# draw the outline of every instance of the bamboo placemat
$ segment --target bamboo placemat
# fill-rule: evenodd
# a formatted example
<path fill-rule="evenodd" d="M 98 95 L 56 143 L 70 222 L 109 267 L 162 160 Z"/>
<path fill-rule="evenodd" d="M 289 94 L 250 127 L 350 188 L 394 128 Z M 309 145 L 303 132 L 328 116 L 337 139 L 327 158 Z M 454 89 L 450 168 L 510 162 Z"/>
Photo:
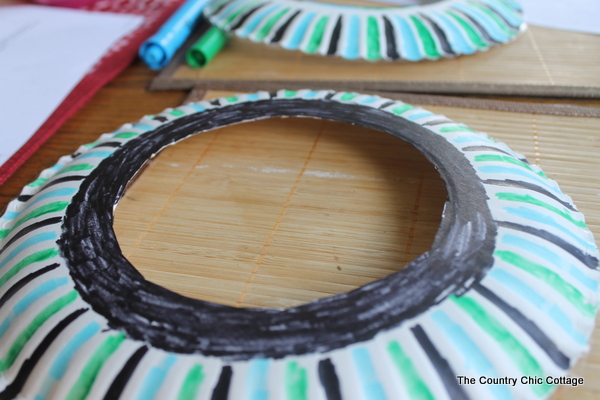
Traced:
<path fill-rule="evenodd" d="M 115 229 L 124 254 L 147 279 L 188 296 L 243 307 L 288 307 L 355 288 L 399 270 L 409 261 L 428 249 L 439 223 L 446 192 L 436 170 L 410 145 L 384 134 L 355 126 L 309 119 L 289 118 L 247 123 L 195 136 L 160 153 L 128 190 L 116 209 Z M 569 194 L 586 217 L 586 221 L 596 238 L 600 238 L 600 143 L 597 118 L 559 116 L 469 109 L 441 106 L 426 106 L 430 110 L 488 133 L 536 163 Z M 600 326 L 594 333 L 591 353 L 577 364 L 574 373 L 585 378 L 585 386 L 559 388 L 552 399 L 600 399 Z M 207 98 L 232 95 L 228 92 L 207 92 Z"/>
<path fill-rule="evenodd" d="M 531 26 L 512 43 L 496 47 L 482 53 L 443 60 L 413 63 L 407 62 L 384 62 L 350 61 L 339 58 L 329 58 L 286 50 L 233 37 L 226 46 L 205 69 L 192 69 L 185 64 L 183 50 L 172 62 L 150 85 L 152 90 L 190 89 L 199 84 L 208 89 L 247 91 L 258 85 L 268 90 L 267 84 L 273 87 L 295 89 L 308 87 L 365 91 L 381 90 L 420 93 L 450 93 L 600 98 L 600 36 Z"/>

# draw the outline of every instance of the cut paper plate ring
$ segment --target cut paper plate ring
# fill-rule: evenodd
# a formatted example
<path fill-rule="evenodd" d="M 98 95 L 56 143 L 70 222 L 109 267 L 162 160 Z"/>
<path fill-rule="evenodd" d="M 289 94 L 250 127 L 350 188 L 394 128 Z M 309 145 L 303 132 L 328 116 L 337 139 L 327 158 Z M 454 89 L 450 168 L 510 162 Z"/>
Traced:
<path fill-rule="evenodd" d="M 514 0 L 443 0 L 432 4 L 402 7 L 362 7 L 297 0 L 221 0 L 211 4 L 204 12 L 211 23 L 224 30 L 234 32 L 237 36 L 259 42 L 278 45 L 291 50 L 299 49 L 305 53 L 338 56 L 348 59 L 419 61 L 425 59 L 434 60 L 487 50 L 492 46 L 509 42 L 525 29 L 520 5 Z"/>
<path fill-rule="evenodd" d="M 448 399 L 538 399 L 547 397 L 554 389 L 552 377 L 563 377 L 588 346 L 598 306 L 598 250 L 582 216 L 567 195 L 535 165 L 487 135 L 415 106 L 374 96 L 332 91 L 280 90 L 191 103 L 126 125 L 65 157 L 26 187 L 0 220 L 0 396 L 5 399 L 227 399 L 313 400 Z M 185 297 L 145 280 L 123 255 L 112 228 L 113 212 L 127 185 L 144 164 L 165 147 L 196 134 L 233 124 L 275 117 L 307 117 L 344 122 L 386 132 L 415 146 L 438 170 L 449 194 L 433 247 L 399 271 L 355 290 L 284 310 L 236 308 Z M 457 376 L 510 377 L 539 377 L 539 385 L 460 385 Z"/>

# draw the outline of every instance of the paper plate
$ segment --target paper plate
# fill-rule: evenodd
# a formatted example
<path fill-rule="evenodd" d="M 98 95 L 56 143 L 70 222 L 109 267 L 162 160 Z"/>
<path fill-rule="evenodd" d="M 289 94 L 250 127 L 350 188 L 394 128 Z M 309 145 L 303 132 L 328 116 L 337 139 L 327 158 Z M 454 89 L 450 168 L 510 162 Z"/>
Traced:
<path fill-rule="evenodd" d="M 487 50 L 492 46 L 511 41 L 525 28 L 519 4 L 513 0 L 443 0 L 437 3 L 419 6 L 379 8 L 359 7 L 299 0 L 222 0 L 212 4 L 205 13 L 213 24 L 224 30 L 234 32 L 237 36 L 259 42 L 278 45 L 291 50 L 299 49 L 305 53 L 340 56 L 347 59 L 386 60 L 403 60 L 416 61 L 427 59 L 434 60 Z"/>
<path fill-rule="evenodd" d="M 598 307 L 598 250 L 583 218 L 567 195 L 537 167 L 492 138 L 422 109 L 375 96 L 325 91 L 281 91 L 274 93 L 262 92 L 189 104 L 128 124 L 67 156 L 25 188 L 0 220 L 0 365 L 2 398 L 49 399 L 253 399 L 318 400 L 347 399 L 544 399 L 586 349 Z M 412 144 L 437 167 L 449 193 L 440 226 L 431 249 L 397 272 L 358 289 L 285 310 L 236 308 L 185 297 L 145 280 L 122 254 L 112 228 L 113 210 L 131 178 L 162 148 L 201 132 L 236 123 L 280 116 L 301 116 L 346 122 L 386 132 Z M 466 385 L 459 377 L 477 378 L 478 384 Z"/>

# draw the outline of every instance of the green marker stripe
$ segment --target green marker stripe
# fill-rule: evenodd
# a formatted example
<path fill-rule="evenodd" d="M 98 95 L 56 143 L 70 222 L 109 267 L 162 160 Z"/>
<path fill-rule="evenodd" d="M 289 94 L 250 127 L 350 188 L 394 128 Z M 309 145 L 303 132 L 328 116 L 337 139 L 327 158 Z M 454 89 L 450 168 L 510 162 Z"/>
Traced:
<path fill-rule="evenodd" d="M 474 45 L 481 49 L 489 47 L 482 37 L 470 24 L 457 14 L 451 11 L 446 11 L 447 14 L 457 21 L 467 34 L 468 37 Z"/>
<path fill-rule="evenodd" d="M 323 15 L 315 25 L 315 27 L 307 45 L 306 50 L 307 53 L 314 53 L 319 47 L 321 43 L 324 33 L 329 17 Z"/>
<path fill-rule="evenodd" d="M 420 400 L 433 400 L 435 399 L 433 395 L 426 384 L 421 378 L 412 361 L 404 352 L 399 343 L 395 341 L 391 341 L 387 346 L 387 350 L 395 366 L 403 380 L 403 381 L 411 399 Z"/>
<path fill-rule="evenodd" d="M 523 375 L 544 377 L 544 373 L 536 359 L 532 356 L 524 345 L 520 342 L 496 319 L 491 315 L 475 300 L 467 296 L 457 297 L 451 294 L 450 299 L 471 317 L 473 321 L 497 342 L 507 355 L 519 369 Z M 542 385 L 531 385 L 532 390 L 539 396 L 545 395 L 552 390 L 552 386 L 545 383 Z"/>
<path fill-rule="evenodd" d="M 168 113 L 170 113 L 172 115 L 177 117 L 180 116 L 184 115 L 186 113 L 183 111 L 178 109 L 174 109 Z"/>
<path fill-rule="evenodd" d="M 437 58 L 441 57 L 441 55 L 437 48 L 435 41 L 433 37 L 428 29 L 424 23 L 418 18 L 414 16 L 409 16 L 415 26 L 423 44 L 425 52 L 429 57 L 433 58 Z"/>
<path fill-rule="evenodd" d="M 178 396 L 176 400 L 192 400 L 196 398 L 199 389 L 205 377 L 202 366 L 199 364 L 195 364 L 189 371 L 183 383 Z"/>
<path fill-rule="evenodd" d="M 229 26 L 240 14 L 250 8 L 254 3 L 250 4 L 248 4 L 241 7 L 237 10 L 232 13 L 226 20 L 224 26 L 224 28 Z"/>
<path fill-rule="evenodd" d="M 546 175 L 541 171 L 536 171 L 530 166 L 526 164 L 519 160 L 509 156 L 497 155 L 489 155 L 483 154 L 485 155 L 478 155 L 473 158 L 477 162 L 502 162 L 514 164 L 523 167 L 540 176 L 546 179 L 548 179 Z"/>
<path fill-rule="evenodd" d="M 0 362 L 0 372 L 3 372 L 10 368 L 26 344 L 42 325 L 55 314 L 72 302 L 78 297 L 77 292 L 74 290 L 57 299 L 45 308 L 38 314 L 35 317 L 17 337 L 11 346 L 6 355 Z"/>
<path fill-rule="evenodd" d="M 502 19 L 495 13 L 486 7 L 476 3 L 469 1 L 468 4 L 478 9 L 489 16 L 489 17 L 493 19 L 503 32 L 510 36 L 514 35 L 514 31 L 510 29 Z"/>
<path fill-rule="evenodd" d="M 308 400 L 308 385 L 307 370 L 299 366 L 298 362 L 287 362 L 286 367 L 284 381 L 286 396 L 286 400 Z"/>
<path fill-rule="evenodd" d="M 118 348 L 125 339 L 125 336 L 122 332 L 105 339 L 96 350 L 84 367 L 80 375 L 67 396 L 66 400 L 82 400 L 86 398 L 89 393 L 96 378 L 105 362 Z"/>
<path fill-rule="evenodd" d="M 52 258 L 60 254 L 59 250 L 55 248 L 51 248 L 36 252 L 26 257 L 16 264 L 5 274 L 0 278 L 0 288 L 9 280 L 13 277 L 19 272 L 26 267 L 34 263 L 44 261 Z"/>
<path fill-rule="evenodd" d="M 475 132 L 474 130 L 470 128 L 465 126 L 458 125 L 456 126 L 448 126 L 440 128 L 440 132 L 442 133 L 461 132 Z"/>
<path fill-rule="evenodd" d="M 395 114 L 399 115 L 404 113 L 412 109 L 414 109 L 414 106 L 407 104 L 402 104 L 392 109 L 391 111 Z"/>
<path fill-rule="evenodd" d="M 565 280 L 558 274 L 541 265 L 538 264 L 520 255 L 510 251 L 499 251 L 494 252 L 495 256 L 527 272 L 550 286 L 574 306 L 579 311 L 584 315 L 594 319 L 596 313 L 597 307 L 587 303 L 583 294 L 575 287 Z"/>
<path fill-rule="evenodd" d="M 113 135 L 113 138 L 117 138 L 126 139 L 132 138 L 140 135 L 140 133 L 134 132 L 123 132 Z"/>
<path fill-rule="evenodd" d="M 378 22 L 375 17 L 369 16 L 367 19 L 367 43 L 367 59 L 372 60 L 377 60 L 381 59 L 381 54 L 380 43 L 379 36 L 380 38 Z"/>
<path fill-rule="evenodd" d="M 48 181 L 48 178 L 39 178 L 34 181 L 28 184 L 27 186 L 30 187 L 37 187 L 41 186 Z"/>
<path fill-rule="evenodd" d="M 96 166 L 89 164 L 76 164 L 78 165 L 73 165 L 62 169 L 55 175 L 60 175 L 66 173 L 75 171 L 79 171 L 92 169 Z M 118 134 L 117 136 L 114 137 L 118 137 Z"/>
<path fill-rule="evenodd" d="M 357 97 L 357 94 L 355 93 L 345 92 L 340 98 L 341 101 L 349 101 Z"/>
<path fill-rule="evenodd" d="M 265 38 L 269 33 L 273 27 L 290 9 L 291 8 L 287 7 L 274 15 L 270 18 L 268 20 L 258 32 L 257 32 L 256 36 L 257 40 L 261 40 Z"/>
<path fill-rule="evenodd" d="M 523 195 L 511 193 L 501 192 L 503 193 L 497 193 L 496 197 L 501 200 L 506 200 L 510 201 L 521 202 L 538 206 L 542 207 L 561 216 L 576 225 L 585 228 L 586 226 L 585 222 L 576 219 L 571 215 L 570 211 L 565 208 L 561 209 L 555 207 L 548 203 L 534 197 L 530 195 Z"/>
<path fill-rule="evenodd" d="M 284 95 L 286 98 L 290 98 L 295 96 L 297 93 L 297 91 L 284 90 Z"/>
<path fill-rule="evenodd" d="M 3 239 L 15 229 L 22 224 L 32 219 L 39 217 L 43 215 L 60 211 L 64 210 L 69 204 L 69 202 L 60 201 L 54 202 L 44 205 L 33 210 L 17 221 L 11 228 L 0 230 L 0 239 Z"/>

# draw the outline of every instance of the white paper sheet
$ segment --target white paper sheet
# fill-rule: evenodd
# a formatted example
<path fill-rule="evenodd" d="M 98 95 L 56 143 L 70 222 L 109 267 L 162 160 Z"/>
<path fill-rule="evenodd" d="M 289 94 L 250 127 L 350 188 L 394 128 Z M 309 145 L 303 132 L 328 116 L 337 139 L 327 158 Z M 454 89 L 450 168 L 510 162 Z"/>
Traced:
<path fill-rule="evenodd" d="M 568 30 L 587 33 L 600 34 L 600 0 L 518 0 L 523 7 L 526 22 L 530 24 L 557 29 Z"/>
<path fill-rule="evenodd" d="M 0 7 L 0 165 L 4 164 L 38 129 L 86 74 L 118 40 L 138 27 L 143 21 L 143 17 L 137 16 L 95 12 L 32 5 Z"/>

